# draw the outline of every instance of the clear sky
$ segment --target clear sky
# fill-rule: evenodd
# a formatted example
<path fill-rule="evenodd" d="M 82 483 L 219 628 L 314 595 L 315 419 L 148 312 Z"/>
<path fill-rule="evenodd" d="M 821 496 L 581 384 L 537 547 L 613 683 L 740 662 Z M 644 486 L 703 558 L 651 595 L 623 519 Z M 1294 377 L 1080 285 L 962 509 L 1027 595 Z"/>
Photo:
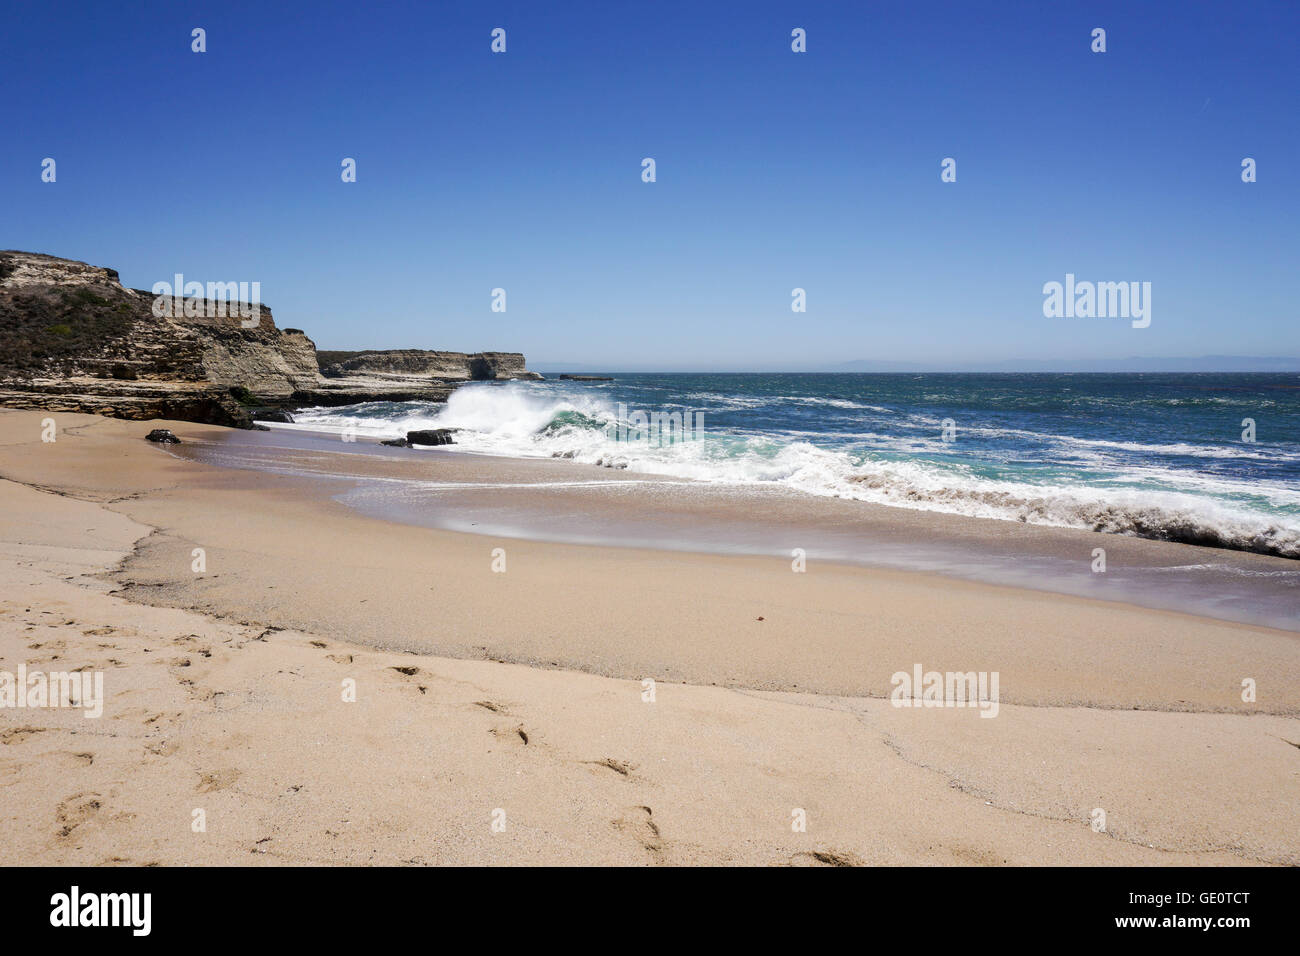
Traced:
<path fill-rule="evenodd" d="M 179 272 L 199 281 L 258 281 L 279 325 L 305 328 L 321 348 L 429 348 L 524 351 L 533 367 L 792 369 L 863 359 L 949 363 L 1020 358 L 1300 354 L 1300 52 L 1300 4 L 1290 0 L 1095 2 L 707 2 L 311 2 L 39 2 L 7 3 L 0 45 L 4 137 L 0 140 L 0 245 L 117 267 L 125 284 L 144 289 Z M 1127 320 L 1044 318 L 1042 286 L 1069 273 L 1082 280 L 1151 282 L 1151 326 L 1135 330 Z M 357 159 L 357 183 L 340 181 L 342 158 Z M 206 29 L 207 53 L 191 53 L 192 28 Z M 940 182 L 943 158 L 957 159 L 957 182 Z M 1242 158 L 1256 159 L 1258 182 L 1241 182 Z M 806 289 L 807 313 L 791 312 L 792 288 Z M 791 52 L 793 28 L 807 30 L 807 53 Z M 44 157 L 57 160 L 57 182 L 40 181 Z M 506 29 L 506 53 L 490 52 L 494 27 Z M 642 158 L 655 158 L 657 182 L 642 182 Z M 1091 52 L 1095 27 L 1106 29 L 1106 53 Z M 490 311 L 496 287 L 506 289 L 506 313 Z"/>

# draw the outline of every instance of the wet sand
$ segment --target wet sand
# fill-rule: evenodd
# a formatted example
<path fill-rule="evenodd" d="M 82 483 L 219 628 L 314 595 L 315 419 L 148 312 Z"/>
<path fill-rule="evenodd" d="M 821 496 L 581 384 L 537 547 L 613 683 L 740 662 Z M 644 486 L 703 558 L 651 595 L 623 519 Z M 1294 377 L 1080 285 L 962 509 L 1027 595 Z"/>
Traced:
<path fill-rule="evenodd" d="M 1300 562 L 1279 557 L 1088 531 L 948 514 L 811 495 L 774 485 L 714 484 L 547 459 L 525 460 L 469 454 L 446 448 L 392 449 L 362 440 L 349 444 L 332 437 L 289 428 L 268 433 L 231 432 L 178 449 L 177 454 L 202 462 L 286 474 L 346 477 L 351 483 L 334 497 L 364 514 L 408 524 L 510 538 L 723 554 L 759 554 L 793 561 L 797 549 L 808 560 L 888 569 L 927 571 L 962 579 L 1184 611 L 1226 620 L 1300 631 Z M 1098 572 L 1098 549 L 1105 554 L 1105 572 Z"/>

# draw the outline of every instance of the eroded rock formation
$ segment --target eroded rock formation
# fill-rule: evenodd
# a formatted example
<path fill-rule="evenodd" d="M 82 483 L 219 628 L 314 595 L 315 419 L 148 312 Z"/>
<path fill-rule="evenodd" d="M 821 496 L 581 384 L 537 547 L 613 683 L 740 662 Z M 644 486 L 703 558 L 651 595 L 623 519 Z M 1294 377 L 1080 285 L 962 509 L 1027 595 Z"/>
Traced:
<path fill-rule="evenodd" d="M 86 412 L 133 419 L 169 418 L 251 428 L 255 408 L 411 400 L 444 401 L 454 386 L 473 380 L 541 377 L 524 369 L 524 357 L 516 353 L 461 353 L 406 350 L 383 352 L 329 353 L 323 373 L 314 343 L 302 330 L 277 328 L 269 307 L 262 305 L 254 323 L 232 304 L 190 299 L 171 316 L 155 315 L 153 293 L 124 288 L 115 270 L 40 254 L 0 251 L 0 405 Z"/>
<path fill-rule="evenodd" d="M 335 405 L 380 399 L 359 396 L 384 395 L 383 400 L 396 401 L 415 400 L 444 401 L 453 388 L 470 381 L 541 379 L 540 374 L 525 369 L 525 360 L 523 354 L 493 352 L 469 353 L 407 349 L 397 350 L 349 352 L 321 351 L 317 353 L 322 375 L 322 383 L 303 396 L 304 404 Z"/>

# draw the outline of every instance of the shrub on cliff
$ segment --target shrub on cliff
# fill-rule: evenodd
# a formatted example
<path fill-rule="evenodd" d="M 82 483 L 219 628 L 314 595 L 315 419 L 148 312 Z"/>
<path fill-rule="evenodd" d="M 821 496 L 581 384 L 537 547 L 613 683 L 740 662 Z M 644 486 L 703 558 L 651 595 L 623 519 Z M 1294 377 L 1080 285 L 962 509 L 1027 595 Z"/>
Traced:
<path fill-rule="evenodd" d="M 48 367 L 59 367 L 83 358 L 103 356 L 112 352 L 113 346 L 125 339 L 132 327 L 132 304 L 112 295 L 111 290 L 93 291 L 89 289 L 72 290 L 52 288 L 33 293 L 9 293 L 0 291 L 0 369 L 29 372 Z"/>

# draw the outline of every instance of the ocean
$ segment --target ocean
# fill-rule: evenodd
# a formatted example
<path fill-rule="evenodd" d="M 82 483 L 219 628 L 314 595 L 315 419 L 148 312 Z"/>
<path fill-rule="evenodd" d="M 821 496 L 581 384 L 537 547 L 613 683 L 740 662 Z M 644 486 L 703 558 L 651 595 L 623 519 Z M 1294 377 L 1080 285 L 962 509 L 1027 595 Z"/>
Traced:
<path fill-rule="evenodd" d="M 294 413 L 298 428 L 392 439 L 418 428 L 456 428 L 455 444 L 440 450 L 531 458 L 549 458 L 716 483 L 778 485 L 804 494 L 858 500 L 904 508 L 1138 536 L 1300 558 L 1300 375 L 1287 373 L 1175 374 L 613 374 L 614 382 L 543 381 L 469 384 L 454 391 L 445 405 L 413 402 L 307 409 Z M 637 414 L 681 416 L 686 430 L 642 428 Z"/>

